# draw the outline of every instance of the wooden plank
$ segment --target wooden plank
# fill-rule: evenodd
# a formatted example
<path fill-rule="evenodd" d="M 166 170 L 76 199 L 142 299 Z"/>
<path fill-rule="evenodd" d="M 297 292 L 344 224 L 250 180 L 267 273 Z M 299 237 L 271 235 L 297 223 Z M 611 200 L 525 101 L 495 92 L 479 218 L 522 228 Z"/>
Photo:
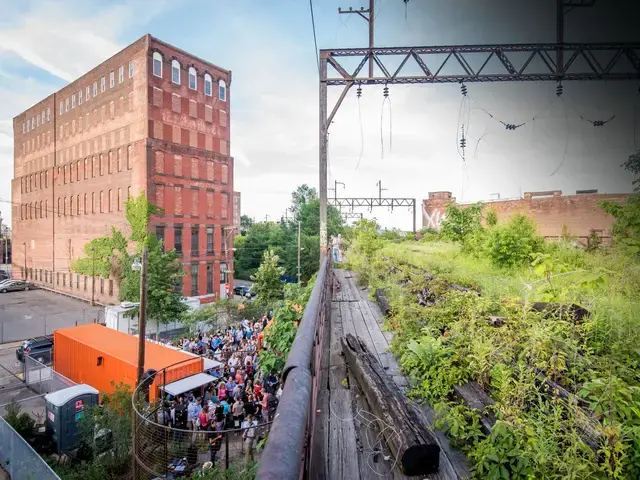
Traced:
<path fill-rule="evenodd" d="M 355 428 L 352 416 L 351 396 L 349 390 L 344 388 L 331 389 L 330 402 L 331 416 L 330 420 L 329 443 L 329 455 L 327 458 L 329 474 L 329 479 L 359 479 L 359 471 L 357 459 L 358 455 L 357 448 Z"/>
<path fill-rule="evenodd" d="M 372 343 L 384 368 L 389 369 L 389 362 L 386 354 L 389 346 L 381 331 L 379 326 L 369 310 L 368 310 L 365 302 L 361 301 L 357 303 L 358 310 L 370 335 Z"/>
<path fill-rule="evenodd" d="M 358 302 L 349 303 L 349 307 L 354 327 L 356 333 L 355 336 L 365 343 L 367 347 L 375 356 L 378 361 L 381 362 L 369 331 L 364 321 L 362 313 L 358 306 Z"/>
<path fill-rule="evenodd" d="M 340 304 L 340 308 L 342 323 L 342 336 L 346 336 L 347 334 L 351 334 L 357 337 L 357 332 L 355 328 L 351 311 L 349 307 L 349 303 L 345 302 Z M 341 351 L 341 348 L 338 350 Z"/>
<path fill-rule="evenodd" d="M 329 388 L 320 388 L 318 392 L 315 424 L 314 429 L 314 435 L 311 447 L 310 478 L 321 480 L 331 480 L 327 460 L 330 454 L 330 448 L 329 443 L 330 439 L 331 419 L 331 415 L 329 407 L 330 393 Z"/>
<path fill-rule="evenodd" d="M 332 312 L 336 312 L 332 319 L 330 350 L 330 365 L 328 386 L 330 390 L 341 389 L 343 380 L 347 377 L 347 370 L 341 352 L 341 339 L 344 334 L 343 332 L 345 316 L 348 316 L 348 303 L 339 303 L 332 307 Z"/>

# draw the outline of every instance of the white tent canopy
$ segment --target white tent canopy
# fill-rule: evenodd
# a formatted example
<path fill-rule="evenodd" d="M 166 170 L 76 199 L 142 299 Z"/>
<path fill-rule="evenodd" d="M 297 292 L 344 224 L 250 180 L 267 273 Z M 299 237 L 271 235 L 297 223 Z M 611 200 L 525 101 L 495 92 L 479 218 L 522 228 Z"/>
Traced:
<path fill-rule="evenodd" d="M 177 396 L 184 393 L 211 383 L 217 381 L 216 377 L 203 373 L 199 373 L 194 375 L 184 378 L 168 384 L 160 388 L 164 390 L 167 393 L 173 396 Z"/>

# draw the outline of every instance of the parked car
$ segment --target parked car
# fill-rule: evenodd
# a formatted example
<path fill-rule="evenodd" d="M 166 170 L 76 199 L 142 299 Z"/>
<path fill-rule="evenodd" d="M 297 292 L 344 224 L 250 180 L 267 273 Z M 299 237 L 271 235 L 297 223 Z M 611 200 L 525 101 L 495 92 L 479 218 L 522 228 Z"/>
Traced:
<path fill-rule="evenodd" d="M 0 283 L 0 293 L 6 293 L 10 291 L 20 291 L 24 290 L 27 291 L 36 288 L 34 284 L 30 282 L 21 280 L 8 280 Z"/>
<path fill-rule="evenodd" d="M 7 272 L 3 270 L 0 270 L 0 281 L 4 280 L 9 279 L 9 276 Z"/>
<path fill-rule="evenodd" d="M 234 288 L 234 295 L 237 295 L 248 298 L 254 297 L 256 294 L 252 287 L 251 286 L 243 285 L 235 285 Z"/>
<path fill-rule="evenodd" d="M 51 363 L 52 359 L 53 345 L 53 336 L 42 336 L 26 340 L 16 351 L 16 356 L 19 362 L 25 362 L 25 356 L 29 355 L 31 356 L 40 362 L 46 364 Z"/>

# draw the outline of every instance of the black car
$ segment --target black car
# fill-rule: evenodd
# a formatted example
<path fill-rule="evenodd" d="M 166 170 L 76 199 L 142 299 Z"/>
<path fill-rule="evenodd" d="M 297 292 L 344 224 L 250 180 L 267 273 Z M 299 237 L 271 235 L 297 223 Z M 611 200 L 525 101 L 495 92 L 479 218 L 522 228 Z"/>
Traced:
<path fill-rule="evenodd" d="M 53 336 L 41 336 L 25 341 L 16 351 L 16 356 L 19 362 L 25 362 L 25 356 L 29 355 L 38 361 L 45 364 L 51 363 L 52 359 L 53 345 Z"/>
<path fill-rule="evenodd" d="M 249 298 L 255 295 L 250 286 L 242 285 L 235 285 L 234 288 L 234 294 L 240 296 Z"/>

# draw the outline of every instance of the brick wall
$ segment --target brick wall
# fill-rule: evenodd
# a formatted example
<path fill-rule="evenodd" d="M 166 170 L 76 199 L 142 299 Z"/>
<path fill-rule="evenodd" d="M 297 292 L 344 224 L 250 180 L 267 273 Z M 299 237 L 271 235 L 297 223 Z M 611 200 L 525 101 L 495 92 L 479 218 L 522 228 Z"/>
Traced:
<path fill-rule="evenodd" d="M 532 218 L 537 224 L 539 233 L 545 237 L 551 239 L 561 237 L 564 229 L 572 235 L 584 240 L 595 230 L 600 233 L 605 240 L 610 237 L 610 232 L 614 219 L 605 212 L 599 205 L 600 201 L 605 200 L 621 203 L 625 202 L 630 194 L 596 194 L 562 195 L 561 191 L 549 192 L 526 192 L 523 199 L 491 201 L 483 202 L 485 209 L 491 209 L 496 212 L 500 222 L 507 221 L 513 214 L 524 214 Z M 445 216 L 446 208 L 451 203 L 456 203 L 456 199 L 448 192 L 430 192 L 428 198 L 423 201 L 423 227 L 439 228 L 440 223 Z"/>

